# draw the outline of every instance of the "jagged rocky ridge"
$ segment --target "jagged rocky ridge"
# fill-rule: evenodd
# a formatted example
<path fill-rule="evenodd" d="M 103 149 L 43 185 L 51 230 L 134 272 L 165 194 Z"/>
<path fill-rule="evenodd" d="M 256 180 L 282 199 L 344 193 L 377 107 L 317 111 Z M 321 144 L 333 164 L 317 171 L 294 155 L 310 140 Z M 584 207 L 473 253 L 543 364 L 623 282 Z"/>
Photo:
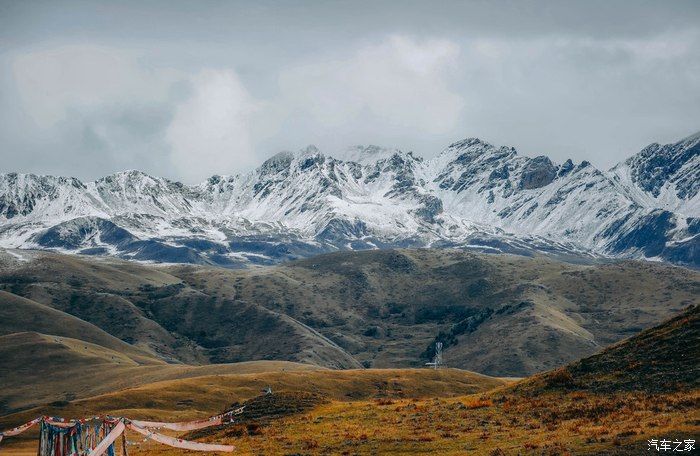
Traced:
<path fill-rule="evenodd" d="M 351 148 L 334 158 L 311 146 L 297 153 L 281 152 L 250 173 L 237 176 L 214 176 L 199 185 L 187 185 L 129 170 L 86 183 L 73 178 L 11 173 L 0 174 L 0 246 L 8 248 L 43 248 L 161 262 L 210 263 L 234 267 L 251 263 L 268 264 L 330 251 L 399 247 L 465 247 L 489 252 L 544 253 L 572 257 L 603 256 L 652 259 L 699 267 L 698 233 L 700 229 L 700 133 L 670 145 L 653 144 L 605 173 L 587 162 L 555 164 L 545 156 L 532 158 L 521 156 L 511 147 L 496 147 L 473 137 L 453 144 L 433 159 L 425 160 L 409 152 L 372 146 Z"/>

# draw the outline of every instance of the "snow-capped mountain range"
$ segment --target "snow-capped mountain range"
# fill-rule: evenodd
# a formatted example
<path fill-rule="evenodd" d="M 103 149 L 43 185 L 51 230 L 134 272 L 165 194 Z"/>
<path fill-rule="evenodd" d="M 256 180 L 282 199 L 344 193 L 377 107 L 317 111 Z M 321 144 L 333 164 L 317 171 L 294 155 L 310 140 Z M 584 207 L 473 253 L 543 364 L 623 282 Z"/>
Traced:
<path fill-rule="evenodd" d="M 235 267 L 251 263 L 264 264 L 336 250 L 396 247 L 462 247 L 494 252 L 543 253 L 573 257 L 588 256 L 646 258 L 699 267 L 700 195 L 700 133 L 669 145 L 653 144 L 608 171 L 600 171 L 587 162 L 556 164 L 543 155 L 533 158 L 518 155 L 512 147 L 496 147 L 473 137 L 452 144 L 430 161 L 396 149 L 357 146 L 334 156 L 323 154 L 312 145 L 298 152 L 280 152 L 249 173 L 235 176 L 214 176 L 199 185 L 187 185 L 135 171 L 122 172 L 86 183 L 74 178 L 11 173 L 0 174 L 0 248 L 44 248 L 79 253 L 166 262 L 211 263 Z"/>

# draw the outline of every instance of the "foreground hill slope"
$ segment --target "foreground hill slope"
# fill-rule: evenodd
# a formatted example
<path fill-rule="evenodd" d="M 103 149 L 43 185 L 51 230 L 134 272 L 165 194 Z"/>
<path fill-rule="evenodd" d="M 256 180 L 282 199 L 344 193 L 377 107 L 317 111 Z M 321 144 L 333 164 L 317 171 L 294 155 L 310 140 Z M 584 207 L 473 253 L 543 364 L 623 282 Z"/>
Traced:
<path fill-rule="evenodd" d="M 611 346 L 596 354 L 551 372 L 536 376 L 512 387 L 515 391 L 536 392 L 553 388 L 562 388 L 566 390 L 586 390 L 605 393 L 624 391 L 668 392 L 694 390 L 700 389 L 700 306 L 694 306 L 681 314 L 662 324 Z"/>
<path fill-rule="evenodd" d="M 273 371 L 319 370 L 318 366 L 280 361 L 264 361 L 196 366 L 177 364 L 167 364 L 155 358 L 140 357 L 135 359 L 127 355 L 129 351 L 114 350 L 82 340 L 30 332 L 0 336 L 0 381 L 4 387 L 0 390 L 0 415 L 51 403 L 59 404 L 78 399 L 160 381 L 212 375 L 237 374 Z"/>
<path fill-rule="evenodd" d="M 185 374 L 175 373 L 149 372 L 150 382 L 130 387 L 125 383 L 116 391 L 78 399 L 47 402 L 38 407 L 0 416 L 0 429 L 24 421 L 37 414 L 55 414 L 65 416 L 81 416 L 103 413 L 128 416 L 134 418 L 191 419 L 216 413 L 230 404 L 254 398 L 269 386 L 274 392 L 287 391 L 304 391 L 318 395 L 326 400 L 361 400 L 371 398 L 398 398 L 450 397 L 487 391 L 508 384 L 509 381 L 457 369 L 440 369 L 327 370 L 291 363 L 260 362 L 195 368 Z M 127 381 L 132 372 L 116 370 L 117 375 Z M 67 381 L 62 387 L 72 388 Z"/>
<path fill-rule="evenodd" d="M 334 401 L 269 422 L 252 413 L 236 425 L 199 433 L 203 438 L 231 443 L 251 454 L 305 452 L 311 450 L 320 453 L 386 454 L 507 455 L 637 455 L 650 451 L 649 441 L 666 439 L 673 448 L 681 448 L 689 453 L 687 442 L 695 443 L 700 432 L 700 394 L 698 370 L 700 363 L 700 331 L 698 306 L 668 321 L 570 365 L 516 384 L 481 394 L 452 398 L 443 396 L 421 401 L 397 399 L 349 402 Z M 150 456 L 164 454 L 159 448 L 147 447 L 141 454 Z M 257 412 L 266 397 L 246 403 Z M 277 410 L 268 406 L 271 415 Z"/>
<path fill-rule="evenodd" d="M 653 325 L 699 301 L 700 273 L 650 262 L 622 262 L 573 265 L 545 258 L 474 254 L 453 250 L 420 250 L 386 250 L 334 253 L 278 266 L 243 270 L 194 266 L 159 267 L 116 260 L 96 259 L 38 252 L 24 253 L 25 262 L 6 254 L 0 268 L 0 308 L 11 309 L 23 298 L 78 318 L 163 361 L 190 364 L 228 363 L 252 360 L 285 360 L 335 368 L 371 367 L 418 367 L 430 360 L 436 341 L 443 342 L 446 365 L 498 376 L 523 376 L 560 366 Z M 30 326 L 16 311 L 2 321 L 4 333 L 33 331 L 49 334 L 53 330 Z M 59 333 L 76 339 L 75 334 Z"/>

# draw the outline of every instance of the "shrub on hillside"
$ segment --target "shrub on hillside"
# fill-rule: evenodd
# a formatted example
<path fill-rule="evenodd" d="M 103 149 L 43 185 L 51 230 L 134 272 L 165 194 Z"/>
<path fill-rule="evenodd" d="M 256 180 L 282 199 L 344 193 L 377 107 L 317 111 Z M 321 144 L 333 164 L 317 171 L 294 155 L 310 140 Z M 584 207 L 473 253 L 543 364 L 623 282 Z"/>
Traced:
<path fill-rule="evenodd" d="M 551 372 L 545 379 L 547 386 L 552 387 L 566 387 L 574 385 L 574 380 L 572 375 L 566 367 L 562 367 Z"/>

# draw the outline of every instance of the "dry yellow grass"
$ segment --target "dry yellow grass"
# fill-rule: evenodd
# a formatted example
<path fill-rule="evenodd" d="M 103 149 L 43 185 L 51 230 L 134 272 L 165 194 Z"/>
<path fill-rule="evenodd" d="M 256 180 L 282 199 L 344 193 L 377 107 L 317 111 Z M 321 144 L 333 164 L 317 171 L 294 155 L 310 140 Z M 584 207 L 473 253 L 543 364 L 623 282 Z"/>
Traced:
<path fill-rule="evenodd" d="M 271 386 L 274 391 L 300 391 L 316 393 L 330 400 L 327 405 L 322 405 L 319 410 L 334 406 L 339 410 L 356 408 L 359 403 L 375 404 L 390 403 L 432 397 L 451 397 L 490 390 L 505 385 L 507 381 L 455 369 L 387 369 L 383 370 L 354 370 L 338 371 L 324 370 L 208 376 L 155 383 L 73 402 L 62 406 L 51 406 L 38 408 L 0 418 L 0 428 L 4 429 L 28 420 L 40 414 L 47 414 L 74 417 L 103 413 L 134 418 L 155 418 L 167 420 L 182 420 L 200 418 L 219 412 L 232 403 L 257 396 L 264 387 Z M 3 442 L 3 454 L 24 454 L 33 450 L 32 434 L 24 438 Z M 175 450 L 167 449 L 159 454 L 181 454 Z M 357 415 L 349 415 L 349 420 Z M 295 417 L 304 420 L 303 416 Z"/>
<path fill-rule="evenodd" d="M 214 376 L 157 383 L 73 403 L 60 410 L 49 410 L 67 416 L 104 412 L 135 417 L 156 417 L 175 420 L 202 417 L 221 410 L 228 403 L 257 395 L 261 387 L 270 384 L 274 391 L 314 391 L 331 399 L 310 410 L 262 423 L 246 422 L 218 430 L 201 440 L 234 444 L 238 454 L 393 454 L 490 455 L 543 454 L 547 455 L 586 454 L 638 454 L 645 450 L 648 438 L 696 438 L 700 432 L 700 390 L 661 394 L 635 392 L 603 394 L 580 391 L 552 391 L 529 397 L 518 394 L 511 388 L 503 388 L 504 381 L 453 370 L 368 370 L 364 371 L 321 371 Z M 193 453 L 142 442 L 128 449 L 131 456 L 153 456 L 187 454 Z M 36 440 L 11 439 L 3 443 L 3 454 L 19 456 L 35 453 Z M 16 415 L 10 418 L 16 423 L 39 411 L 33 411 L 23 416 Z M 129 434 L 129 440 L 142 441 L 137 435 Z M 461 396 L 449 397 L 456 391 L 462 391 Z M 471 387 L 477 394 L 465 394 Z M 454 381 L 461 376 L 462 384 Z"/>
<path fill-rule="evenodd" d="M 653 395 L 627 393 L 604 396 L 581 392 L 565 393 L 549 393 L 532 399 L 502 392 L 447 398 L 415 399 L 382 399 L 351 401 L 332 401 L 321 405 L 308 412 L 278 419 L 266 426 L 242 426 L 234 433 L 223 430 L 204 439 L 236 445 L 238 454 L 250 455 L 305 454 L 361 455 L 366 454 L 514 455 L 519 454 L 570 455 L 579 454 L 639 454 L 647 450 L 646 440 L 650 438 L 698 438 L 700 418 L 700 392 Z M 142 443 L 128 449 L 131 456 L 151 456 L 193 454 L 150 443 Z M 35 442 L 13 442 L 2 454 L 33 454 Z M 137 440 L 137 436 L 129 434 L 129 439 Z"/>
<path fill-rule="evenodd" d="M 508 381 L 456 369 L 382 369 L 360 370 L 332 370 L 316 369 L 310 370 L 245 373 L 230 375 L 212 375 L 150 383 L 146 385 L 97 396 L 64 404 L 43 406 L 0 418 L 0 429 L 18 424 L 40 414 L 54 414 L 68 417 L 85 416 L 97 413 L 108 413 L 136 418 L 191 419 L 219 412 L 231 403 L 248 399 L 258 395 L 263 388 L 270 386 L 275 391 L 302 391 L 316 393 L 333 400 L 358 400 L 377 397 L 410 398 L 455 396 L 487 391 L 506 384 Z"/>
<path fill-rule="evenodd" d="M 700 395 L 697 391 L 691 394 L 676 394 L 652 396 L 625 394 L 604 397 L 580 393 L 546 395 L 535 399 L 526 399 L 514 396 L 487 398 L 476 396 L 414 400 L 406 399 L 347 402 L 335 401 L 318 407 L 309 413 L 280 419 L 269 426 L 252 429 L 250 433 L 233 439 L 214 434 L 209 440 L 236 444 L 240 454 L 426 454 L 454 455 L 473 454 L 493 455 L 540 454 L 639 454 L 647 448 L 646 439 L 670 437 L 696 438 L 700 430 L 698 404 Z M 178 453 L 166 448 L 147 445 L 129 454 L 153 456 Z"/>

